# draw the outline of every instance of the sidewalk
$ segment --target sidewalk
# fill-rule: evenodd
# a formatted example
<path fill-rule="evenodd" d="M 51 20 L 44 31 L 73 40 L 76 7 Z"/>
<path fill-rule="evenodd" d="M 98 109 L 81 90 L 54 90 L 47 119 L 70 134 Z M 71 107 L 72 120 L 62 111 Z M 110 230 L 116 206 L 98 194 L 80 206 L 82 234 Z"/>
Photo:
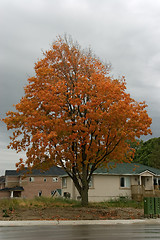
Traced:
<path fill-rule="evenodd" d="M 160 219 L 135 219 L 133 220 L 88 220 L 64 221 L 58 221 L 56 220 L 52 221 L 42 220 L 44 221 L 39 220 L 35 221 L 36 220 L 28 221 L 0 221 L 0 227 L 15 226 L 29 226 L 50 225 L 106 225 L 125 224 L 160 224 Z"/>

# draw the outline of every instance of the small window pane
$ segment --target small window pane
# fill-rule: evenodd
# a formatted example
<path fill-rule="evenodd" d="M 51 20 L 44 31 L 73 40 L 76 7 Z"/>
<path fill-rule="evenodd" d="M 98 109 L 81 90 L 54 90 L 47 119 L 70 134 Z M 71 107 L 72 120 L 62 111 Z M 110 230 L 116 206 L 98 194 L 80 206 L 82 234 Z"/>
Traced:
<path fill-rule="evenodd" d="M 51 191 L 51 196 L 54 196 L 56 192 L 56 190 L 52 190 L 54 191 Z"/>
<path fill-rule="evenodd" d="M 34 182 L 34 177 L 30 177 L 29 180 L 30 182 Z"/>
<path fill-rule="evenodd" d="M 67 187 L 67 178 L 62 178 L 62 185 L 63 189 L 65 187 Z"/>
<path fill-rule="evenodd" d="M 53 182 L 58 182 L 58 177 L 53 177 Z"/>
<path fill-rule="evenodd" d="M 43 196 L 42 195 L 42 191 L 39 191 L 38 194 L 39 197 Z"/>
<path fill-rule="evenodd" d="M 154 185 L 157 185 L 157 180 L 158 179 L 154 178 Z"/>
<path fill-rule="evenodd" d="M 131 184 L 130 181 L 130 177 L 121 177 L 120 180 L 120 187 L 129 188 L 130 188 Z"/>
<path fill-rule="evenodd" d="M 121 177 L 120 180 L 120 187 L 125 187 L 125 182 L 124 177 Z"/>
<path fill-rule="evenodd" d="M 126 177 L 126 179 L 125 177 L 126 183 L 125 187 L 127 188 L 130 188 L 130 184 L 131 186 L 130 181 L 130 177 Z"/>
<path fill-rule="evenodd" d="M 89 188 L 92 188 L 93 186 L 93 178 L 91 177 L 89 184 Z"/>

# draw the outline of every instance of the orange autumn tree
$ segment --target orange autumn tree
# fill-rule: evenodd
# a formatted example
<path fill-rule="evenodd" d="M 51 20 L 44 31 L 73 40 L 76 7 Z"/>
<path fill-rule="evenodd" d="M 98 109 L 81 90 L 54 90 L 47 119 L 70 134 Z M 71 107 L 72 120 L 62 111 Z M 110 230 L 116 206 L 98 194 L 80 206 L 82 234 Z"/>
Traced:
<path fill-rule="evenodd" d="M 7 117 L 3 120 L 6 124 L 8 129 L 14 129 L 9 147 L 18 151 L 26 151 L 27 161 L 21 159 L 17 166 L 20 169 L 26 166 L 31 169 L 36 167 L 40 167 L 46 169 L 53 165 L 61 166 L 72 179 L 81 197 L 83 206 L 88 204 L 88 194 L 89 184 L 92 175 L 97 168 L 102 167 L 107 167 L 109 162 L 130 162 L 133 153 L 127 140 L 133 142 L 142 135 L 146 135 L 151 133 L 150 127 L 151 121 L 146 111 L 146 104 L 143 102 L 139 103 L 132 99 L 126 91 L 126 85 L 124 77 L 121 79 L 114 79 L 109 76 L 109 68 L 104 64 L 89 51 L 83 51 L 79 45 L 71 40 L 59 37 L 52 45 L 51 50 L 44 52 L 44 58 L 35 64 L 35 76 L 28 79 L 28 84 L 25 88 L 25 95 L 16 106 L 16 112 L 7 112 Z"/>

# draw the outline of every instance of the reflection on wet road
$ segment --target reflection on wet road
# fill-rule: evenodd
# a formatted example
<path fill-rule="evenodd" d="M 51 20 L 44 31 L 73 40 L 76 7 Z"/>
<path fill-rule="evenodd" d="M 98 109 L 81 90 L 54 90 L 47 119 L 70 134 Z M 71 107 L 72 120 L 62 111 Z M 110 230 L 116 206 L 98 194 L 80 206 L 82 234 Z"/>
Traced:
<path fill-rule="evenodd" d="M 41 226 L 9 227 L 0 227 L 0 240 L 31 240 L 29 239 L 36 240 L 92 240 L 124 240 L 128 239 L 130 240 L 135 239 L 139 240 L 150 239 L 154 240 L 155 239 L 160 239 L 160 225 L 139 225 L 97 225 L 63 226 Z"/>

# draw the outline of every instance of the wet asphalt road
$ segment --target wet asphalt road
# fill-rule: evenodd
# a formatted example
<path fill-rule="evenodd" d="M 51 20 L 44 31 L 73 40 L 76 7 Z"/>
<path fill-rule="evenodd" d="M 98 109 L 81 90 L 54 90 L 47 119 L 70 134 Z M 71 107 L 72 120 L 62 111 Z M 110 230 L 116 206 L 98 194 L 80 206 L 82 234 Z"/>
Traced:
<path fill-rule="evenodd" d="M 139 224 L 141 225 L 86 225 L 72 226 L 74 225 L 66 226 L 26 226 L 4 227 L 0 227 L 0 240 L 39 240 L 96 240 L 124 240 L 128 239 L 130 240 L 134 239 L 139 240 L 150 239 L 154 240 L 155 239 L 160 239 L 160 225 L 145 225 Z"/>

